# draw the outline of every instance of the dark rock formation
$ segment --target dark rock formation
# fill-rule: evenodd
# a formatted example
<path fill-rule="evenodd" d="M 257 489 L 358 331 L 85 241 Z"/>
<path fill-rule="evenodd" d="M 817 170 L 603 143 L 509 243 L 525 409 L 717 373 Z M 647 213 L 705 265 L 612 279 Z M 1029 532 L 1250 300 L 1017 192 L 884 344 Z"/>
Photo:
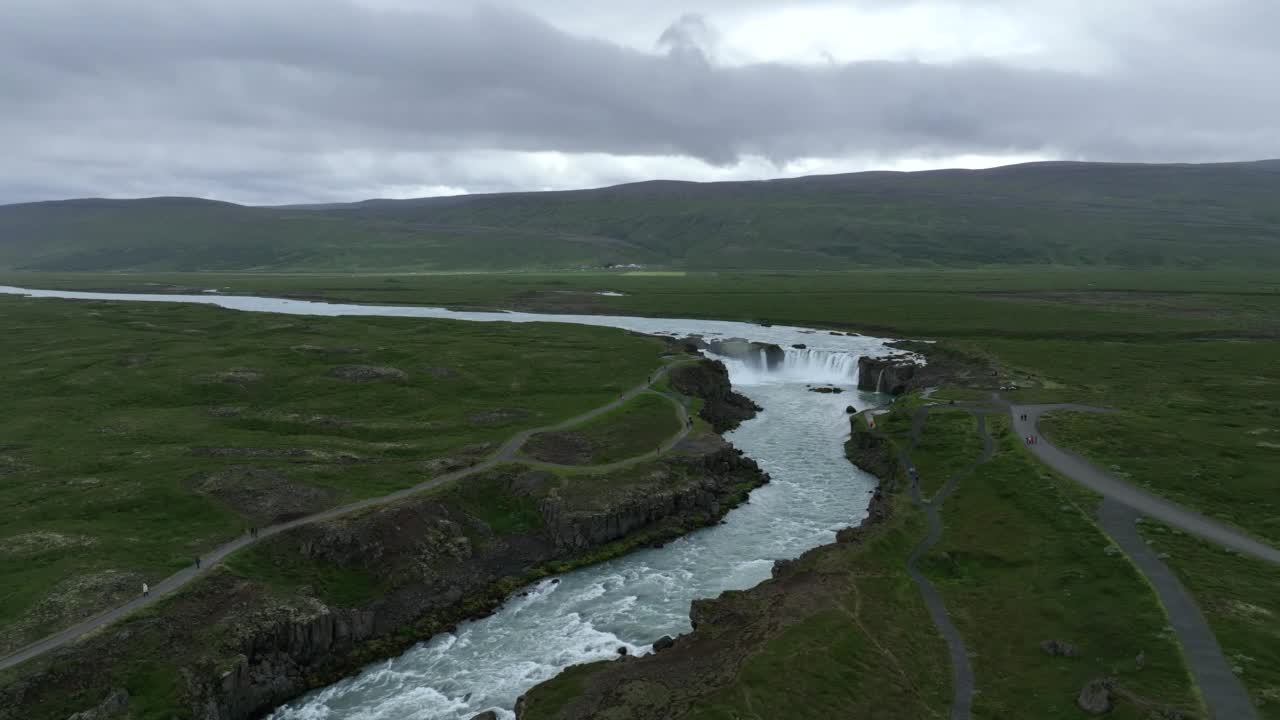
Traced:
<path fill-rule="evenodd" d="M 663 636 L 653 643 L 653 649 L 655 653 L 664 651 L 674 646 L 674 640 L 669 636 Z"/>
<path fill-rule="evenodd" d="M 333 568 L 368 582 L 369 599 L 339 601 L 306 589 L 283 598 L 234 573 L 219 569 L 166 604 L 162 612 L 136 616 L 56 653 L 50 663 L 0 685 L 0 720 L 27 720 L 30 707 L 71 698 L 87 707 L 100 702 L 114 676 L 139 660 L 129 653 L 140 643 L 160 649 L 156 660 L 180 671 L 191 716 L 203 720 L 248 720 L 316 686 L 327 684 L 375 659 L 394 654 L 413 641 L 448 629 L 458 622 L 493 612 L 513 590 L 549 570 L 600 559 L 714 523 L 767 479 L 756 465 L 727 443 L 716 439 L 700 444 L 703 454 L 674 456 L 658 464 L 646 480 L 619 490 L 607 481 L 560 486 L 550 473 L 514 468 L 494 469 L 467 479 L 469 490 L 484 498 L 505 497 L 533 513 L 519 516 L 517 525 L 491 525 L 462 490 L 413 496 L 394 504 L 326 522 L 303 526 L 263 542 L 261 550 L 282 563 Z"/>
<path fill-rule="evenodd" d="M 112 690 L 102 703 L 91 709 L 73 714 L 66 720 L 113 720 L 126 717 L 129 703 L 129 695 L 126 690 L 117 688 Z"/>
<path fill-rule="evenodd" d="M 719 442 L 719 449 L 692 460 L 673 458 L 670 463 L 671 471 L 656 471 L 650 479 L 660 487 L 667 487 L 681 474 L 700 479 L 673 490 L 657 490 L 642 488 L 613 495 L 585 509 L 574 509 L 571 501 L 553 494 L 540 502 L 539 509 L 548 534 L 558 549 L 584 551 L 594 546 L 602 545 L 667 518 L 680 517 L 693 519 L 699 524 L 709 524 L 723 515 L 723 504 L 730 486 L 759 471 L 758 465 L 727 443 Z"/>
<path fill-rule="evenodd" d="M 763 370 L 772 370 L 782 365 L 785 359 L 786 352 L 779 345 L 747 341 L 743 339 L 735 338 L 726 340 L 716 340 L 708 343 L 706 349 L 715 354 L 740 360 L 752 367 Z"/>
<path fill-rule="evenodd" d="M 683 394 L 700 398 L 705 401 L 699 415 L 720 434 L 736 428 L 742 421 L 752 418 L 761 408 L 745 396 L 733 392 L 727 370 L 721 361 L 703 360 L 696 363 L 677 366 L 670 373 L 671 386 Z"/>
<path fill-rule="evenodd" d="M 408 374 L 398 368 L 379 366 L 357 365 L 346 365 L 333 368 L 326 374 L 330 377 L 355 381 L 390 380 L 402 382 L 408 380 Z"/>
<path fill-rule="evenodd" d="M 199 494 L 211 497 L 259 525 L 268 525 L 304 516 L 333 505 L 338 492 L 291 481 L 279 471 L 261 467 L 235 465 L 218 470 L 197 474 L 187 479 L 186 485 Z"/>
<path fill-rule="evenodd" d="M 808 391 L 823 394 L 843 394 L 843 389 L 837 387 L 825 386 L 813 387 L 808 388 Z"/>
<path fill-rule="evenodd" d="M 1040 649 L 1047 655 L 1058 657 L 1073 657 L 1077 655 L 1077 652 L 1073 645 L 1059 640 L 1047 640 L 1040 643 Z"/>
<path fill-rule="evenodd" d="M 498 716 L 495 711 L 489 710 L 473 716 L 470 720 L 498 720 Z"/>
<path fill-rule="evenodd" d="M 883 483 L 893 488 L 900 465 L 899 459 L 890 442 L 872 431 L 862 428 L 857 416 L 850 417 L 851 429 L 850 439 L 845 444 L 845 456 L 857 467 L 881 479 Z"/>
<path fill-rule="evenodd" d="M 689 615 L 694 631 L 656 653 L 623 662 L 598 662 L 585 673 L 576 673 L 572 690 L 559 680 L 534 688 L 517 702 L 516 718 L 528 717 L 532 708 L 541 705 L 542 693 L 555 696 L 562 709 L 549 717 L 566 720 L 608 717 L 654 720 L 683 716 L 689 709 L 733 683 L 743 665 L 761 647 L 785 628 L 817 613 L 844 611 L 836 598 L 853 591 L 851 575 L 831 571 L 833 566 L 849 562 L 840 555 L 865 542 L 891 515 L 892 497 L 877 490 L 870 505 L 868 516 L 859 527 L 840 530 L 835 544 L 815 548 L 795 560 L 775 562 L 772 578 L 749 590 L 724 592 L 718 598 L 694 600 Z M 880 448 L 883 463 L 889 462 L 893 448 L 886 442 Z M 562 704 L 565 692 L 574 694 L 568 704 Z M 833 555 L 842 558 L 833 563 Z"/>
<path fill-rule="evenodd" d="M 1081 691 L 1077 699 L 1077 705 L 1088 714 L 1101 715 L 1108 713 L 1113 708 L 1112 693 L 1116 686 L 1115 680 L 1111 678 L 1098 678 L 1088 682 Z"/>
<path fill-rule="evenodd" d="M 880 392 L 896 395 L 902 394 L 915 387 L 911 382 L 918 369 L 918 365 L 908 356 L 892 356 L 881 358 L 864 356 L 858 359 L 858 390 L 870 392 Z"/>
<path fill-rule="evenodd" d="M 807 349 L 807 345 L 805 344 L 794 344 L 793 343 L 792 348 L 797 349 Z"/>

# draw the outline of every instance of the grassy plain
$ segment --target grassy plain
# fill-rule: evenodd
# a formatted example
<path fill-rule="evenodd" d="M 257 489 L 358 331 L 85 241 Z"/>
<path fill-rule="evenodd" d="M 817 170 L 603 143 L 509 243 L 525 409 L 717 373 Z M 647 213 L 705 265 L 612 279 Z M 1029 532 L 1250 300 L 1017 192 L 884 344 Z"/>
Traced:
<path fill-rule="evenodd" d="M 985 356 L 1024 389 L 1006 395 L 1021 401 L 1079 401 L 1112 406 L 1116 415 L 1054 415 L 1044 426 L 1057 442 L 1088 455 L 1120 476 L 1234 524 L 1274 543 L 1278 542 L 1280 442 L 1280 281 L 1274 273 L 1043 269 L 821 273 L 718 273 L 675 277 L 580 273 L 537 275 L 159 275 L 29 275 L 1 277 L 0 282 L 33 287 L 163 290 L 176 286 L 349 301 L 735 319 L 937 339 L 949 348 Z M 1168 652 L 1151 595 L 1122 563 L 1101 552 L 1101 537 L 1088 522 L 1089 499 L 1005 449 L 947 504 L 944 542 L 926 565 L 977 649 L 981 711 L 994 718 L 1005 712 L 1051 717 L 1070 706 L 1060 699 L 1089 672 L 1121 672 L 1149 698 L 1192 708 L 1185 673 Z M 1231 655 L 1242 655 L 1243 680 L 1260 701 L 1275 703 L 1279 662 L 1269 650 L 1280 625 L 1270 569 L 1170 534 L 1155 539 L 1196 597 Z M 763 708 L 780 697 L 764 657 L 735 696 L 719 696 L 707 711 L 742 712 L 748 700 Z M 866 568 L 878 589 L 863 589 L 863 614 L 902 604 L 897 577 L 882 575 L 884 559 L 858 556 L 848 566 Z M 887 630 L 890 653 L 928 657 L 929 624 L 914 622 L 912 628 Z M 778 644 L 778 657 L 796 657 L 785 648 L 833 635 L 840 618 L 824 615 Z M 1089 654 L 1071 661 L 1037 656 L 1036 642 L 1057 638 L 1082 646 Z M 942 473 L 973 448 L 972 434 L 951 433 L 958 444 L 942 443 L 937 454 Z M 814 694 L 858 684 L 847 675 L 815 673 Z M 1133 642 L 1149 657 L 1148 670 L 1128 678 Z M 900 434 L 908 423 L 900 412 L 880 419 L 881 430 Z M 831 645 L 832 667 L 845 668 L 851 647 Z M 1038 692 L 1054 698 L 1052 711 L 1024 704 Z M 1081 607 L 1117 608 L 1094 619 L 1078 614 Z M 973 391 L 945 389 L 940 397 L 981 396 Z M 604 290 L 622 292 L 624 297 L 598 296 Z M 1113 643 L 1104 635 L 1124 630 Z"/>
<path fill-rule="evenodd" d="M 982 441 L 977 432 L 976 422 L 969 413 L 959 410 L 935 410 L 929 415 L 928 432 L 924 433 L 912 451 L 912 460 L 918 472 L 922 495 L 926 499 L 933 497 L 951 476 L 970 465 L 981 451 Z"/>
<path fill-rule="evenodd" d="M 576 465 L 598 465 L 612 463 L 653 452 L 680 431 L 680 420 L 670 400 L 653 393 L 644 393 L 630 400 L 626 404 L 588 422 L 568 430 L 544 433 L 533 436 L 523 449 L 523 454 L 533 459 L 559 464 Z"/>
<path fill-rule="evenodd" d="M 407 487 L 457 465 L 474 462 L 521 429 L 549 425 L 594 408 L 639 384 L 660 365 L 661 343 L 611 330 L 567 325 L 502 325 L 396 319 L 308 318 L 244 313 L 179 305 L 32 300 L 0 296 L 0 391 L 7 409 L 0 426 L 0 567 L 0 648 L 12 648 L 93 610 L 134 595 L 144 579 L 152 583 L 248 527 Z"/>
<path fill-rule="evenodd" d="M 1268 720 L 1280 720 L 1280 568 L 1238 554 L 1154 522 L 1146 521 L 1141 525 L 1144 536 L 1174 570 L 1196 598 L 1234 671 L 1238 673 L 1249 690 L 1262 717 Z"/>

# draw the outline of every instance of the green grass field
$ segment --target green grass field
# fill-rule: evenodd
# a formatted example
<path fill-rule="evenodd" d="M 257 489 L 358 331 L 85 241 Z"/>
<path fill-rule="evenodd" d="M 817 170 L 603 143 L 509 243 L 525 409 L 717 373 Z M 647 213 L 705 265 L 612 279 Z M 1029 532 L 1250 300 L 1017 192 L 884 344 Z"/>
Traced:
<path fill-rule="evenodd" d="M 959 410 L 936 410 L 930 413 L 928 424 L 928 432 L 923 434 L 911 453 L 912 462 L 917 468 L 922 495 L 926 499 L 933 497 L 949 478 L 971 464 L 981 451 L 983 441 L 977 434 L 975 421 L 969 413 Z"/>
<path fill-rule="evenodd" d="M 644 393 L 632 399 L 622 406 L 588 422 L 565 431 L 538 434 L 532 437 L 522 453 L 531 459 L 566 465 L 602 465 L 621 461 L 653 452 L 682 429 L 680 421 L 670 400 L 656 394 Z"/>
<path fill-rule="evenodd" d="M 176 286 L 348 301 L 732 319 L 937 339 L 947 348 L 988 358 L 1023 389 L 1005 395 L 1020 401 L 1076 401 L 1111 406 L 1115 415 L 1052 415 L 1044 432 L 1130 481 L 1280 544 L 1280 500 L 1273 480 L 1280 465 L 1280 281 L 1274 273 L 1041 269 L 811 273 L 690 273 L 682 277 L 593 273 L 522 275 L 217 275 L 33 274 L 0 276 L 0 284 L 89 289 L 162 290 Z M 311 429 L 306 414 L 342 416 L 338 402 L 309 397 L 316 380 L 298 384 L 300 409 L 265 416 L 227 389 L 173 380 L 252 368 L 272 379 L 291 345 L 393 347 L 393 341 L 348 339 L 369 331 L 405 341 L 397 321 L 337 320 L 323 330 L 311 319 L 288 319 L 313 330 L 268 330 L 268 317 L 158 306 L 117 308 L 124 319 L 111 323 L 86 316 L 97 306 L 46 302 L 61 314 L 23 325 L 2 301 L 10 392 L 37 387 L 48 401 L 0 423 L 0 472 L 11 478 L 79 457 L 56 448 L 86 448 L 94 463 L 57 477 L 105 478 L 137 448 L 165 461 L 223 466 L 230 459 L 189 458 L 189 446 L 166 441 L 166 430 L 217 432 L 215 445 L 302 447 L 414 462 L 545 422 L 526 417 L 494 428 L 468 427 L 444 442 L 407 439 L 405 427 L 374 423 L 373 400 L 347 429 Z M 1116 673 L 1142 697 L 1188 709 L 1196 707 L 1189 680 L 1164 631 L 1154 596 L 1123 561 L 1104 553 L 1105 539 L 1089 520 L 1091 497 L 1046 474 L 1006 438 L 993 462 L 963 483 L 944 509 L 944 541 L 926 564 L 971 644 L 980 689 L 974 717 L 1071 717 L 1070 696 L 1090 673 Z M 933 681 L 909 687 L 885 660 L 890 653 L 911 672 L 946 675 L 941 648 L 892 559 L 911 546 L 912 533 L 824 557 L 834 575 L 854 575 L 866 634 L 830 605 L 780 634 L 744 667 L 737 684 L 700 704 L 695 717 L 750 717 L 786 708 L 788 670 L 800 664 L 816 713 L 876 710 L 844 694 L 888 687 L 902 703 L 922 702 L 943 713 L 947 688 Z M 1280 703 L 1280 662 L 1271 651 L 1280 630 L 1273 569 L 1170 533 L 1148 535 L 1193 592 L 1268 718 Z M 162 403 L 135 415 L 96 395 L 114 387 L 100 367 L 149 350 L 146 341 L 160 338 L 192 348 L 191 366 L 176 361 L 166 383 L 140 383 L 147 397 L 169 387 L 185 388 L 174 409 Z M 917 457 L 928 491 L 978 448 L 968 416 L 937 415 Z M 251 463 L 286 469 L 306 484 L 354 495 L 400 486 L 399 476 L 362 472 L 360 462 L 334 471 L 322 461 L 255 458 Z M 157 548 L 238 530 L 239 519 L 203 500 L 188 528 L 154 528 Z M 607 336 L 527 326 L 499 329 L 470 326 L 491 347 L 526 353 L 524 331 L 586 344 Z M 75 362 L 88 345 L 60 349 L 35 342 L 64 315 L 110 353 L 85 368 Z M 457 395 L 378 407 L 378 416 L 458 422 Z M 466 356 L 441 362 L 379 354 L 306 365 L 319 374 L 336 364 L 469 367 Z M 618 386 L 632 387 L 657 365 L 655 345 L 633 366 L 592 377 L 632 374 Z M 593 370 L 587 363 L 560 374 L 550 353 L 541 380 L 527 379 L 527 391 Z M 1072 642 L 1087 652 L 1070 660 L 1040 655 L 1037 643 L 1048 638 Z M 312 579 L 338 593 L 362 591 L 360 579 L 316 573 Z M 901 436 L 914 400 L 877 422 L 882 431 Z M 237 339 L 220 352 L 186 329 L 214 329 Z M 5 538 L 45 529 L 23 509 Z M 541 398 L 518 406 L 573 414 L 561 399 Z M 40 580 L 39 561 L 17 560 L 4 570 Z M 165 312 L 235 320 L 189 327 Z M 240 417 L 205 418 L 204 408 L 245 405 Z M 171 568 L 191 553 L 157 551 L 156 567 Z M 889 534 L 922 528 L 907 509 Z M 937 397 L 976 399 L 986 393 L 946 387 Z M 444 345 L 423 337 L 413 357 L 441 352 Z M 79 531 L 50 522 L 53 532 L 96 537 L 102 529 Z M 61 437 L 55 449 L 37 452 L 34 438 Z M 1149 659 L 1141 674 L 1128 670 L 1138 649 Z M 522 510 L 514 506 L 493 511 L 518 525 Z M 488 408 L 508 408 L 495 385 Z M 163 488 L 176 481 L 158 475 L 143 486 Z M 844 584 L 839 597 L 846 607 L 855 590 Z M 124 429 L 124 435 L 90 432 L 98 427 Z M 410 442 L 416 455 L 387 446 Z M 172 329 L 167 336 L 134 320 Z M 609 395 L 603 389 L 574 408 Z M 55 564 L 47 577 L 71 574 Z"/>
<path fill-rule="evenodd" d="M 7 401 L 0 436 L 0 567 L 0 648 L 10 648 L 138 592 L 142 581 L 156 582 L 204 551 L 255 526 L 411 486 L 460 464 L 474 463 L 521 429 L 550 425 L 604 404 L 642 381 L 661 365 L 662 343 L 606 329 L 558 325 L 500 325 L 396 319 L 306 318 L 240 313 L 193 306 L 27 300 L 0 296 L 0 393 Z"/>

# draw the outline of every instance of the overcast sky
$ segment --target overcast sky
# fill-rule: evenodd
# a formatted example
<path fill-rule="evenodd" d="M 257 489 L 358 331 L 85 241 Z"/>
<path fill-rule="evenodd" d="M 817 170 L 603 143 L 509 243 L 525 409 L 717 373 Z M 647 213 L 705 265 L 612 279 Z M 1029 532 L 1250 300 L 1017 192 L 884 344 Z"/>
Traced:
<path fill-rule="evenodd" d="M 515 190 L 578 188 L 657 178 L 719 180 L 877 169 L 989 166 L 1036 159 L 1196 162 L 1280 157 L 1280 3 L 1276 0 L 670 0 L 514 0 L 486 4 L 467 0 L 0 0 L 0 203 L 83 196 L 195 195 L 247 203 L 288 203 Z"/>

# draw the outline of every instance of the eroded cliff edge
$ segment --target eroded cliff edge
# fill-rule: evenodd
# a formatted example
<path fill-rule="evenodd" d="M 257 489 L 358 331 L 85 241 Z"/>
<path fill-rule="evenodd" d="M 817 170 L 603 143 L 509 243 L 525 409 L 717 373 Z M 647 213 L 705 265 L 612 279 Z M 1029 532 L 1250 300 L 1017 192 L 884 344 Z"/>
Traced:
<path fill-rule="evenodd" d="M 517 588 L 534 579 L 671 538 L 715 522 L 768 479 L 756 464 L 715 435 L 693 436 L 660 461 L 603 474 L 566 477 L 513 464 L 476 474 L 438 491 L 332 521 L 306 526 L 264 541 L 160 605 L 18 669 L 0 680 L 0 719 L 63 718 L 88 709 L 103 719 L 159 712 L 208 720 L 244 720 L 262 715 L 282 703 L 468 619 L 491 613 Z M 728 429 L 755 413 L 754 404 L 732 392 L 723 366 L 708 360 L 679 367 L 672 386 L 703 400 L 702 415 L 717 428 Z"/>
<path fill-rule="evenodd" d="M 767 644 L 793 628 L 829 612 L 844 613 L 849 610 L 841 602 L 862 575 L 861 558 L 872 541 L 881 542 L 901 529 L 894 526 L 898 454 L 891 441 L 862 427 L 860 418 L 853 417 L 846 453 L 851 462 L 883 479 L 869 504 L 868 515 L 859 525 L 838 532 L 836 542 L 810 550 L 795 560 L 775 562 L 771 579 L 749 590 L 725 592 L 715 599 L 695 600 L 690 611 L 693 632 L 655 646 L 660 651 L 650 655 L 576 666 L 525 694 L 516 708 L 519 720 L 584 720 L 607 717 L 617 720 L 669 720 L 680 717 L 726 690 Z"/>

